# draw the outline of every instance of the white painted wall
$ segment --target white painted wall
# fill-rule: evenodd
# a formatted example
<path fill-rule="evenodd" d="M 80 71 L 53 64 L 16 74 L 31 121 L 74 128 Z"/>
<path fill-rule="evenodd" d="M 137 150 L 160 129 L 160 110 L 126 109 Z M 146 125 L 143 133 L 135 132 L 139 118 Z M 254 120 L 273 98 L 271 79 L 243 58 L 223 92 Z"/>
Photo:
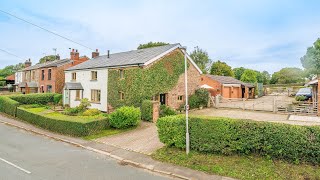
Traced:
<path fill-rule="evenodd" d="M 25 74 L 21 71 L 19 71 L 15 73 L 15 84 L 18 84 L 22 82 L 23 80 L 23 74 Z"/>
<path fill-rule="evenodd" d="M 88 108 L 96 108 L 102 111 L 107 111 L 107 91 L 108 73 L 108 69 L 101 69 L 97 70 L 90 70 L 66 71 L 65 74 L 65 82 L 78 82 L 82 84 L 84 90 L 83 91 L 83 97 L 80 98 L 85 98 L 89 99 L 90 102 L 91 99 L 91 91 L 92 89 L 96 89 L 101 91 L 101 99 L 100 103 L 91 103 L 91 107 Z M 70 100 L 70 107 L 75 107 L 79 105 L 81 101 L 76 101 L 75 99 L 76 95 L 76 91 L 71 89 L 69 94 Z M 91 77 L 91 71 L 97 71 L 97 80 L 92 82 Z M 72 73 L 76 71 L 76 81 L 72 81 Z"/>

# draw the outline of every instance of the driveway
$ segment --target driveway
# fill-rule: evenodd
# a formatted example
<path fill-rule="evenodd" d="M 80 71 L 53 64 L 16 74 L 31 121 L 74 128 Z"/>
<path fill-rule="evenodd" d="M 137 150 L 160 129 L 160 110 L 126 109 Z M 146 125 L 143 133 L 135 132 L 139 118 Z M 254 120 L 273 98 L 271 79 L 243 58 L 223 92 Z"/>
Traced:
<path fill-rule="evenodd" d="M 116 135 L 113 136 L 100 138 L 95 141 L 99 141 L 98 142 L 110 145 L 133 151 L 149 155 L 156 151 L 158 149 L 164 146 L 164 144 L 159 141 L 156 124 L 142 121 L 138 128 L 135 129 L 127 132 Z"/>

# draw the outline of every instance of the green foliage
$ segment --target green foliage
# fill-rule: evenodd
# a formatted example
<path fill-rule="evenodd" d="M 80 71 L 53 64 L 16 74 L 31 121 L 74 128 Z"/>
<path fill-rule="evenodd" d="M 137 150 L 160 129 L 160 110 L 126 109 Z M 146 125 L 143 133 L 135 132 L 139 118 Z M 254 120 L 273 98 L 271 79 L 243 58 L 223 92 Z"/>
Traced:
<path fill-rule="evenodd" d="M 149 42 L 145 44 L 140 44 L 137 49 L 143 49 L 148 48 L 162 46 L 167 45 L 170 43 L 160 42 Z"/>
<path fill-rule="evenodd" d="M 143 100 L 148 99 L 152 99 L 153 96 L 166 92 L 170 91 L 177 83 L 180 75 L 184 73 L 184 58 L 183 54 L 179 51 L 171 54 L 156 62 L 152 66 L 145 68 L 129 68 L 125 69 L 125 77 L 122 79 L 120 79 L 119 74 L 119 70 L 115 69 L 109 69 L 108 76 L 108 102 L 115 108 L 123 106 L 123 105 L 130 106 L 140 107 Z M 123 92 L 125 97 L 123 100 L 120 99 L 119 92 Z"/>
<path fill-rule="evenodd" d="M 304 101 L 308 98 L 305 96 L 296 96 L 295 99 L 297 101 Z"/>
<path fill-rule="evenodd" d="M 17 117 L 22 120 L 30 123 L 42 128 L 55 132 L 68 135 L 75 136 L 86 136 L 92 134 L 94 134 L 108 127 L 108 120 L 106 119 L 92 121 L 85 123 L 74 121 L 73 122 L 72 118 L 67 118 L 70 120 L 62 120 L 58 118 L 48 117 L 46 117 L 42 115 L 31 112 L 30 110 L 19 107 L 17 110 Z"/>
<path fill-rule="evenodd" d="M 190 109 L 200 108 L 199 107 L 201 106 L 206 107 L 208 103 L 209 97 L 209 93 L 206 89 L 202 88 L 195 90 L 195 94 L 191 95 L 189 98 L 189 103 L 188 101 Z"/>
<path fill-rule="evenodd" d="M 250 69 L 246 69 L 242 75 L 240 79 L 241 81 L 251 83 L 256 83 L 257 81 L 257 75 L 256 71 Z"/>
<path fill-rule="evenodd" d="M 15 72 L 24 68 L 24 64 L 22 63 L 18 63 L 20 64 L 6 66 L 5 68 L 1 69 L 0 70 L 0 76 L 5 78 L 6 77 L 15 73 Z"/>
<path fill-rule="evenodd" d="M 190 56 L 201 70 L 202 70 L 203 73 L 207 73 L 209 69 L 208 68 L 208 67 L 211 63 L 211 59 L 210 59 L 208 54 L 205 50 L 199 49 L 201 48 L 196 47 L 194 51 L 190 54 Z"/>
<path fill-rule="evenodd" d="M 240 68 L 235 68 L 233 69 L 234 73 L 236 79 L 240 80 L 242 75 L 246 69 L 247 68 L 242 67 L 238 67 Z"/>
<path fill-rule="evenodd" d="M 53 55 L 50 55 L 42 57 L 39 61 L 39 63 L 43 63 L 56 60 L 57 58 L 57 56 Z"/>
<path fill-rule="evenodd" d="M 304 78 L 304 71 L 299 68 L 294 68 L 286 67 L 288 68 L 283 68 L 279 71 L 274 73 L 270 81 L 271 84 L 284 84 L 297 83 L 301 83 L 305 81 Z"/>
<path fill-rule="evenodd" d="M 141 119 L 147 121 L 152 121 L 153 117 L 153 105 L 152 101 L 148 100 L 144 100 L 143 102 L 142 100 L 141 109 Z"/>
<path fill-rule="evenodd" d="M 218 60 L 217 62 L 212 63 L 212 65 L 210 70 L 210 74 L 215 75 L 226 76 L 230 76 L 234 77 L 234 72 L 233 72 L 231 67 L 224 62 Z"/>
<path fill-rule="evenodd" d="M 19 105 L 19 102 L 16 101 L 11 99 L 7 96 L 0 96 L 0 112 L 3 112 L 12 116 L 16 116 L 16 110 Z"/>
<path fill-rule="evenodd" d="M 95 116 L 101 114 L 101 111 L 95 108 L 91 109 L 89 109 L 85 110 L 82 114 L 84 116 Z"/>
<path fill-rule="evenodd" d="M 53 103 L 54 101 L 54 96 L 57 94 L 51 93 L 39 93 L 35 94 L 26 94 L 14 95 L 8 96 L 12 99 L 22 104 L 41 104 L 45 105 L 49 103 Z"/>
<path fill-rule="evenodd" d="M 235 154 L 243 155 L 254 154 L 297 163 L 302 162 L 308 162 L 316 164 L 320 164 L 320 127 L 316 126 L 306 127 L 308 126 L 299 126 L 277 123 L 252 121 L 248 120 L 239 120 L 219 117 L 215 118 L 199 117 L 191 116 L 189 119 L 190 145 L 191 149 L 201 152 L 210 153 L 215 153 L 228 155 Z M 185 148 L 185 117 L 181 115 L 177 116 L 169 116 L 161 118 L 157 121 L 158 132 L 160 140 L 168 146 L 174 146 L 180 148 Z"/>
<path fill-rule="evenodd" d="M 308 48 L 307 47 L 307 51 L 305 55 L 301 58 L 300 59 L 301 62 L 303 67 L 305 68 L 308 74 L 311 74 L 316 75 L 320 74 L 320 40 L 319 38 L 312 44 L 314 45 Z"/>
<path fill-rule="evenodd" d="M 62 104 L 62 96 L 63 98 L 62 94 L 55 94 L 53 98 L 54 104 Z"/>
<path fill-rule="evenodd" d="M 138 125 L 141 118 L 141 113 L 139 108 L 136 108 L 132 106 L 131 107 L 125 106 L 122 107 L 117 109 L 109 115 L 109 121 L 111 126 L 115 128 L 123 129 Z"/>
<path fill-rule="evenodd" d="M 271 75 L 268 73 L 270 72 L 264 71 L 261 73 L 262 79 L 262 81 L 258 81 L 259 83 L 263 83 L 265 85 L 270 83 Z"/>
<path fill-rule="evenodd" d="M 63 110 L 62 114 L 70 116 L 77 116 L 78 114 L 83 112 L 83 110 L 79 108 L 79 106 L 72 108 L 69 107 L 64 109 L 64 112 Z"/>
<path fill-rule="evenodd" d="M 161 105 L 160 108 L 160 112 L 159 117 L 163 117 L 168 116 L 175 115 L 177 114 L 175 110 L 170 107 L 165 105 Z"/>
<path fill-rule="evenodd" d="M 87 109 L 89 109 L 87 108 L 91 106 L 91 104 L 87 98 L 83 98 L 83 100 L 82 98 L 79 107 L 78 105 L 79 110 L 83 112 L 84 111 Z"/>

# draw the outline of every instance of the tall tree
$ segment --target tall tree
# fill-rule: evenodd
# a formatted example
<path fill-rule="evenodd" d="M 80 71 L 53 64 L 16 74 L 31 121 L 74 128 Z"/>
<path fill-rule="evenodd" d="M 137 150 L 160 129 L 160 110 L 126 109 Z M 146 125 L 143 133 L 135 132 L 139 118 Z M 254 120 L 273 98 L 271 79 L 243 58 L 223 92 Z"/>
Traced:
<path fill-rule="evenodd" d="M 24 68 L 24 64 L 22 63 L 18 63 L 20 64 L 6 66 L 5 68 L 1 69 L 0 70 L 0 77 L 4 77 L 14 74 L 15 72 Z"/>
<path fill-rule="evenodd" d="M 161 46 L 166 45 L 170 44 L 169 43 L 161 42 L 150 42 L 152 41 L 149 42 L 145 44 L 141 44 L 136 48 L 139 49 L 143 49 L 148 48 Z"/>
<path fill-rule="evenodd" d="M 209 57 L 207 52 L 206 51 L 201 49 L 197 47 L 196 47 L 192 53 L 191 52 L 190 56 L 202 71 L 203 73 L 207 73 L 209 69 L 209 64 L 210 66 L 211 61 Z"/>
<path fill-rule="evenodd" d="M 241 67 L 237 67 L 239 68 L 235 68 L 233 69 L 235 76 L 236 79 L 240 80 L 242 75 L 246 69 L 247 68 Z"/>
<path fill-rule="evenodd" d="M 43 62 L 53 61 L 57 59 L 57 56 L 53 55 L 50 55 L 42 57 L 39 61 L 39 63 L 45 63 Z"/>
<path fill-rule="evenodd" d="M 242 75 L 240 79 L 241 81 L 251 83 L 256 83 L 257 81 L 257 72 L 253 70 L 249 69 L 246 69 Z"/>
<path fill-rule="evenodd" d="M 214 75 L 227 76 L 232 76 L 232 77 L 234 76 L 234 72 L 233 72 L 231 67 L 224 62 L 223 62 L 219 60 L 216 62 L 212 63 L 212 65 L 210 70 L 210 74 Z"/>
<path fill-rule="evenodd" d="M 301 62 L 303 67 L 304 67 L 309 75 L 311 74 L 314 75 L 319 75 L 320 73 L 320 39 L 318 38 L 311 47 L 307 48 L 307 51 L 305 55 L 301 58 L 300 59 Z"/>
<path fill-rule="evenodd" d="M 263 79 L 262 83 L 265 84 L 269 84 L 270 82 L 271 76 L 268 71 L 264 71 L 261 73 L 262 77 L 262 81 Z"/>
<path fill-rule="evenodd" d="M 301 83 L 305 82 L 305 79 L 303 70 L 299 68 L 291 67 L 286 67 L 288 68 L 284 68 L 279 71 L 274 73 L 270 81 L 271 84 L 284 84 L 297 83 Z"/>

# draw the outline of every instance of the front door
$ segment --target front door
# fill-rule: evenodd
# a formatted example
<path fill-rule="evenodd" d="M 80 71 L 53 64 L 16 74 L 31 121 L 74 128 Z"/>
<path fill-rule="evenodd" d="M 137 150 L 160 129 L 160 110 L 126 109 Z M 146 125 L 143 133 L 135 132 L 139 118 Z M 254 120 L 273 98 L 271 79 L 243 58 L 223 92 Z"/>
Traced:
<path fill-rule="evenodd" d="M 160 101 L 161 105 L 165 105 L 166 103 L 166 94 L 160 94 Z"/>

